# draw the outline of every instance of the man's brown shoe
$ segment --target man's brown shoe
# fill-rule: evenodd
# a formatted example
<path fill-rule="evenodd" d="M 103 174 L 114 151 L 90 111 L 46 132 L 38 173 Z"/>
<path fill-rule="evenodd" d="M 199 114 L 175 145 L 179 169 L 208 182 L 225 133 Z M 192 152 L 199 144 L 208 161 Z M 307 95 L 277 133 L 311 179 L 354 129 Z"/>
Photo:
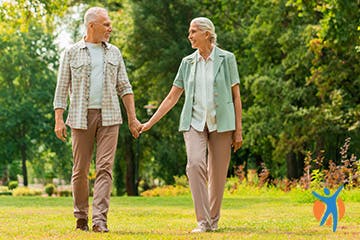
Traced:
<path fill-rule="evenodd" d="M 99 224 L 94 224 L 92 228 L 93 231 L 96 232 L 109 232 L 108 228 L 107 227 L 106 223 L 97 223 Z"/>
<path fill-rule="evenodd" d="M 76 226 L 76 230 L 78 230 L 78 229 L 82 231 L 89 231 L 88 222 L 88 221 L 89 220 L 85 219 L 79 218 L 81 219 L 77 219 Z"/>

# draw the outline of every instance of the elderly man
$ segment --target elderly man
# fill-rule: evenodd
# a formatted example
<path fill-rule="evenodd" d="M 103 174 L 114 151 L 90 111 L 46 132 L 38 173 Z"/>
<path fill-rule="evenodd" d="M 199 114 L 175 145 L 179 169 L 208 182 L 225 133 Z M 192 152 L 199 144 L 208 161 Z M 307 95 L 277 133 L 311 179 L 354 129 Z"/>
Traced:
<path fill-rule="evenodd" d="M 86 36 L 66 51 L 60 65 L 54 99 L 55 119 L 55 133 L 58 138 L 65 142 L 67 135 L 66 127 L 63 118 L 63 113 L 67 106 L 67 98 L 69 93 L 70 102 L 66 124 L 71 128 L 73 157 L 73 169 L 72 178 L 74 209 L 74 215 L 77 220 L 75 228 L 85 231 L 89 231 L 88 222 L 89 194 L 88 175 L 94 146 L 96 143 L 96 177 L 93 196 L 92 227 L 94 232 L 108 232 L 107 223 L 107 215 L 109 208 L 109 203 L 112 184 L 112 170 L 117 143 L 119 126 L 122 122 L 118 94 L 125 105 L 130 131 L 134 137 L 138 138 L 141 125 L 135 114 L 135 107 L 132 87 L 128 79 L 122 56 L 118 48 L 108 43 L 112 31 L 111 22 L 105 9 L 97 7 L 92 7 L 85 12 L 84 21 L 86 28 Z"/>

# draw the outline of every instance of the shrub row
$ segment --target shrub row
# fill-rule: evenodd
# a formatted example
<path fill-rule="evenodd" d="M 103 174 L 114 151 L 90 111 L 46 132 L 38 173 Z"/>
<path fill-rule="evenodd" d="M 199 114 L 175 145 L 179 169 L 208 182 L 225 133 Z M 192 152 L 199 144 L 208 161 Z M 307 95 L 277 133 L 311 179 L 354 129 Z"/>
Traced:
<path fill-rule="evenodd" d="M 12 187 L 10 187 L 10 183 L 8 187 L 4 186 L 0 186 L 0 196 L 38 196 L 43 194 L 44 192 L 49 196 L 55 195 L 63 197 L 68 197 L 72 195 L 72 193 L 71 189 L 67 188 L 59 188 L 58 190 L 54 184 L 47 184 L 44 188 L 44 189 L 45 190 L 26 187 L 18 187 L 12 188 L 16 185 L 13 182 Z"/>
<path fill-rule="evenodd" d="M 347 138 L 340 152 L 341 156 L 341 163 L 336 166 L 335 162 L 330 160 L 327 167 L 324 163 L 324 151 L 320 152 L 316 158 L 312 158 L 312 153 L 308 152 L 304 161 L 304 172 L 302 177 L 298 179 L 275 179 L 271 178 L 270 171 L 265 164 L 261 164 L 261 168 L 259 172 L 256 170 L 246 172 L 245 164 L 236 166 L 235 177 L 228 178 L 225 187 L 225 192 L 229 194 L 242 194 L 251 193 L 252 195 L 277 194 L 288 192 L 301 202 L 310 202 L 314 200 L 310 190 L 320 190 L 326 187 L 330 189 L 335 189 L 341 185 L 345 185 L 344 198 L 354 201 L 360 201 L 360 162 L 354 154 L 348 155 L 348 151 L 350 144 L 350 138 Z M 176 185 L 172 186 L 168 185 L 151 189 L 146 191 L 141 194 L 143 196 L 173 196 L 186 194 L 190 193 L 186 176 L 174 177 Z"/>

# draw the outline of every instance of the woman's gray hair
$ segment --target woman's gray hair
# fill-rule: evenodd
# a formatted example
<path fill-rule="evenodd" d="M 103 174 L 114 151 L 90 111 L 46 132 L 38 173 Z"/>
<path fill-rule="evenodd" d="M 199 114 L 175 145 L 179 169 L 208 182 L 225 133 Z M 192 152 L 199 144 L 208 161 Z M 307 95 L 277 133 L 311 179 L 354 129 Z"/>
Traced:
<path fill-rule="evenodd" d="M 84 16 L 84 24 L 87 29 L 89 23 L 92 22 L 94 22 L 97 18 L 100 12 L 101 13 L 106 13 L 107 15 L 107 10 L 103 8 L 99 7 L 90 7 L 86 12 Z"/>
<path fill-rule="evenodd" d="M 215 32 L 215 27 L 211 20 L 205 17 L 197 17 L 192 20 L 191 23 L 196 24 L 201 31 L 208 31 L 210 34 L 210 39 L 211 43 L 215 44 L 216 46 L 217 42 L 217 36 Z"/>

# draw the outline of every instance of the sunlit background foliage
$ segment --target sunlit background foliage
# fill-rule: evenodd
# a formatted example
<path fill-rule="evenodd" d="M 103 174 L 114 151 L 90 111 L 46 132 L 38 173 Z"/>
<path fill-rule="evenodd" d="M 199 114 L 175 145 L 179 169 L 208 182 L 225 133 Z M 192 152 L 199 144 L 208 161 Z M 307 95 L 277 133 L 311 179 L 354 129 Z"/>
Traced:
<path fill-rule="evenodd" d="M 192 18 L 199 16 L 209 17 L 215 23 L 219 46 L 235 53 L 239 69 L 243 107 L 244 144 L 242 149 L 232 156 L 229 177 L 235 175 L 237 166 L 242 165 L 247 169 L 254 169 L 261 173 L 264 165 L 273 179 L 299 179 L 303 176 L 309 151 L 313 160 L 320 155 L 324 157 L 322 168 L 327 169 L 333 164 L 342 165 L 341 149 L 346 139 L 350 138 L 348 154 L 360 155 L 360 5 L 359 0 L 325 0 L 321 1 L 287 0 L 173 0 L 113 0 L 109 1 L 45 0 L 1 0 L 0 7 L 0 175 L 2 184 L 21 178 L 24 185 L 37 182 L 44 184 L 57 179 L 69 184 L 72 164 L 70 140 L 65 144 L 56 139 L 53 130 L 54 124 L 52 102 L 59 60 L 63 49 L 83 36 L 82 16 L 89 6 L 102 6 L 108 9 L 113 23 L 113 33 L 110 41 L 121 49 L 134 90 L 138 119 L 145 122 L 152 114 L 144 106 L 159 104 L 169 90 L 182 58 L 193 51 L 187 39 L 188 25 Z M 116 194 L 138 195 L 140 191 L 160 185 L 174 183 L 174 176 L 185 175 L 186 158 L 182 134 L 177 131 L 182 99 L 179 104 L 149 132 L 142 135 L 139 140 L 132 139 L 125 123 L 121 128 L 114 172 Z"/>

